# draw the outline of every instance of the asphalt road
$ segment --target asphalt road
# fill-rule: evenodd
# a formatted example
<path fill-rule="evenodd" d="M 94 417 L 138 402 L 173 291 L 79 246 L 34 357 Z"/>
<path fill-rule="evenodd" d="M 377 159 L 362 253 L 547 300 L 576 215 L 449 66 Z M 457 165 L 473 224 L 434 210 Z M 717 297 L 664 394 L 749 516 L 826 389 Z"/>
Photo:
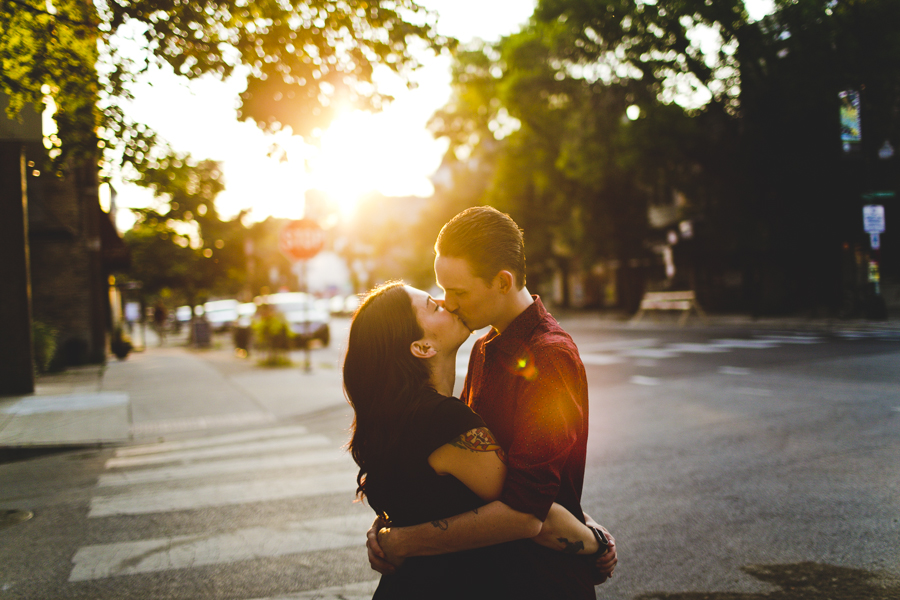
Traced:
<path fill-rule="evenodd" d="M 591 430 L 583 507 L 611 530 L 618 540 L 620 565 L 613 580 L 597 588 L 599 598 L 687 600 L 900 599 L 900 328 L 879 331 L 727 328 L 612 327 L 587 319 L 563 320 L 584 356 L 591 390 Z M 368 569 L 362 539 L 371 511 L 353 501 L 355 468 L 342 450 L 350 415 L 343 406 L 265 428 L 173 435 L 166 442 L 115 449 L 69 451 L 0 465 L 0 512 L 28 506 L 37 516 L 24 523 L 0 527 L 0 597 L 15 599 L 96 598 L 261 599 L 370 597 L 376 575 Z M 338 344 L 317 357 L 331 362 L 341 353 Z M 229 369 L 219 356 L 216 368 Z"/>

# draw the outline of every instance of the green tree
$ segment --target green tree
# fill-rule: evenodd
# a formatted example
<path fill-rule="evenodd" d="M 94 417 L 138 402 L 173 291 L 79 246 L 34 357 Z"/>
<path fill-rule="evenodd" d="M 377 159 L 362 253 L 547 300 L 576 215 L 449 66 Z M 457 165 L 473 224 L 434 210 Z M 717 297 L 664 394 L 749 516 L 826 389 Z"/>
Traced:
<path fill-rule="evenodd" d="M 171 153 L 167 158 L 148 167 L 141 175 L 139 183 L 151 189 L 159 201 L 157 207 L 134 210 L 138 221 L 125 238 L 132 250 L 132 278 L 142 283 L 144 294 L 155 295 L 164 288 L 180 290 L 188 304 L 192 306 L 212 295 L 234 295 L 244 287 L 246 276 L 246 262 L 244 256 L 245 229 L 241 222 L 243 213 L 228 221 L 220 220 L 215 208 L 215 198 L 224 187 L 219 164 L 214 161 L 193 161 L 190 156 Z"/>
<path fill-rule="evenodd" d="M 436 134 L 450 138 L 450 161 L 459 153 L 480 159 L 488 158 L 494 172 L 492 181 L 474 203 L 488 202 L 510 213 L 526 231 L 529 259 L 529 279 L 536 287 L 548 283 L 554 272 L 588 268 L 599 258 L 626 262 L 647 256 L 647 204 L 670 197 L 674 188 L 690 191 L 696 164 L 717 154 L 702 152 L 713 131 L 709 126 L 711 111 L 700 111 L 692 117 L 682 108 L 657 101 L 654 89 L 634 80 L 590 80 L 571 72 L 555 52 L 567 32 L 557 23 L 533 22 L 521 32 L 503 39 L 499 44 L 458 54 L 454 75 L 454 95 L 450 104 L 435 115 L 431 125 Z M 641 102 L 644 116 L 634 123 L 624 117 L 627 106 Z"/>
<path fill-rule="evenodd" d="M 877 162 L 875 155 L 885 140 L 898 145 L 896 98 L 900 97 L 900 52 L 894 27 L 900 5 L 888 0 L 833 2 L 825 0 L 783 0 L 770 17 L 751 23 L 741 0 L 662 2 L 619 0 L 541 0 L 529 26 L 497 44 L 457 54 L 452 101 L 434 117 L 434 131 L 451 139 L 451 155 L 479 156 L 479 145 L 489 148 L 495 175 L 480 199 L 512 213 L 528 232 L 530 274 L 547 274 L 604 258 L 624 264 L 647 262 L 650 246 L 662 243 L 665 232 L 648 228 L 648 208 L 664 207 L 679 197 L 677 218 L 694 220 L 695 240 L 677 246 L 682 256 L 690 255 L 689 284 L 709 290 L 712 303 L 769 312 L 836 303 L 841 248 L 859 242 L 859 193 L 863 188 L 896 189 L 896 160 Z M 838 91 L 849 88 L 863 90 L 864 140 L 860 160 L 843 157 L 838 134 Z M 714 290 L 725 271 L 743 273 L 745 294 L 727 300 Z M 636 121 L 623 116 L 631 105 L 641 109 Z M 501 124 L 512 119 L 518 125 L 510 135 Z"/>
<path fill-rule="evenodd" d="M 372 80 L 377 66 L 406 77 L 419 65 L 413 47 L 438 51 L 453 44 L 433 30 L 435 16 L 409 0 L 298 0 L 248 3 L 235 0 L 172 3 L 167 0 L 139 0 L 93 3 L 76 0 L 58 0 L 46 6 L 32 0 L 7 0 L 0 4 L 0 90 L 10 96 L 10 117 L 29 104 L 41 107 L 49 89 L 57 105 L 59 165 L 70 155 L 95 154 L 99 140 L 109 160 L 135 165 L 141 171 L 145 161 L 155 158 L 156 135 L 144 125 L 130 120 L 120 105 L 130 97 L 130 85 L 152 65 L 166 65 L 183 78 L 246 76 L 247 86 L 240 96 L 239 118 L 255 122 L 269 132 L 289 127 L 295 135 L 308 136 L 327 126 L 339 110 L 350 108 L 377 110 L 390 98 L 379 91 Z"/>

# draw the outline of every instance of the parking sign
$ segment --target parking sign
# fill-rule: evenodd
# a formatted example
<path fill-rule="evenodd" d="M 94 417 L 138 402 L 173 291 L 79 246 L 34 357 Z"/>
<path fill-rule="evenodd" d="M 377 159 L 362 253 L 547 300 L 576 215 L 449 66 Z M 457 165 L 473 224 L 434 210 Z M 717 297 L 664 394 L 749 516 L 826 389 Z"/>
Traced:
<path fill-rule="evenodd" d="M 863 207 L 864 232 L 872 234 L 873 233 L 879 234 L 885 232 L 885 217 L 884 206 L 880 205 L 867 205 Z"/>

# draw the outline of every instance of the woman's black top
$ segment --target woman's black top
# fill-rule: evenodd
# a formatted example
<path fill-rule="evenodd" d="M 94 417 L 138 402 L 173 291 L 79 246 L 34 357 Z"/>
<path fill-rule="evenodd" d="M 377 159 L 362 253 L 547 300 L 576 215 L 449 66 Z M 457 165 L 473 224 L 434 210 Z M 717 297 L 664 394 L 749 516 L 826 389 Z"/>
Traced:
<path fill-rule="evenodd" d="M 486 503 L 452 475 L 440 476 L 428 465 L 428 458 L 435 450 L 471 429 L 485 426 L 482 419 L 457 398 L 444 396 L 432 390 L 424 392 L 417 407 L 401 427 L 390 453 L 387 468 L 372 470 L 367 474 L 366 484 L 368 501 L 378 511 L 386 513 L 392 526 L 399 527 L 431 522 L 436 527 L 444 526 L 441 520 L 475 509 Z M 503 545 L 435 556 L 408 558 L 395 575 L 383 575 L 373 600 L 402 599 L 428 599 L 478 597 L 485 593 L 500 593 L 506 586 L 502 584 L 511 565 L 504 563 Z"/>

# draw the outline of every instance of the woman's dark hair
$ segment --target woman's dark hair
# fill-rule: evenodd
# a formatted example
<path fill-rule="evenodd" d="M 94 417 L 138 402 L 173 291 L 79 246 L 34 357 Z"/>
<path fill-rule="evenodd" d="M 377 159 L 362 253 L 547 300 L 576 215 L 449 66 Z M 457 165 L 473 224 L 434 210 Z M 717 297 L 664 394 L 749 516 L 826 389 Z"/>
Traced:
<path fill-rule="evenodd" d="M 398 434 L 425 389 L 430 387 L 430 373 L 425 362 L 411 354 L 410 345 L 424 336 L 424 332 L 418 322 L 409 296 L 402 282 L 394 281 L 379 286 L 370 291 L 353 315 L 343 369 L 344 390 L 355 413 L 349 450 L 359 469 L 357 495 L 361 498 L 367 495 L 372 505 L 371 486 L 367 486 L 367 475 L 390 468 L 388 458 L 394 445 L 401 438 Z M 371 505 L 378 512 L 378 506 Z"/>

